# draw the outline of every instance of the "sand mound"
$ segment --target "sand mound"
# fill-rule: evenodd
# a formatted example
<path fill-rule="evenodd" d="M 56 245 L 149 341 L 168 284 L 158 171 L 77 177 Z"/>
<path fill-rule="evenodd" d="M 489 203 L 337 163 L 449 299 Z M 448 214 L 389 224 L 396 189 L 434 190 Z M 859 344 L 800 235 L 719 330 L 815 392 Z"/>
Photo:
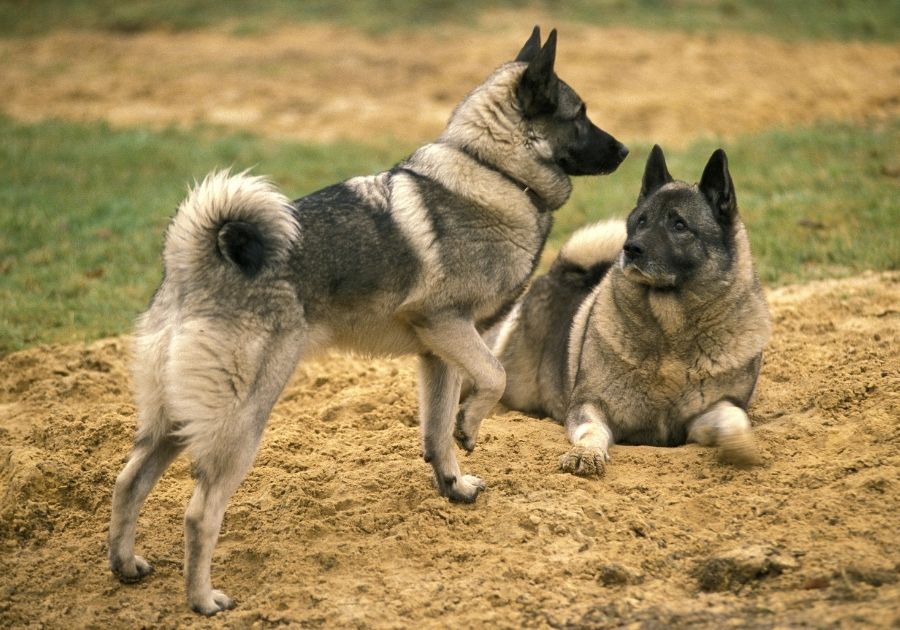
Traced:
<path fill-rule="evenodd" d="M 455 27 L 373 36 L 331 25 L 296 25 L 254 37 L 238 37 L 223 29 L 179 33 L 149 32 L 135 35 L 65 31 L 37 38 L 0 40 L 4 70 L 0 75 L 0 111 L 25 121 L 54 117 L 78 120 L 106 120 L 115 125 L 183 126 L 206 122 L 287 139 L 373 141 L 398 140 L 414 143 L 437 136 L 455 104 L 494 68 L 514 56 L 536 21 L 553 24 L 547 16 L 500 13 L 483 20 L 478 29 Z M 888 119 L 900 115 L 900 54 L 895 44 L 784 41 L 746 34 L 694 35 L 623 28 L 606 29 L 580 24 L 555 24 L 560 27 L 558 73 L 583 95 L 597 124 L 628 143 L 640 140 L 680 146 L 703 134 L 728 137 L 781 125 L 807 124 L 820 120 Z"/>
<path fill-rule="evenodd" d="M 434 494 L 418 447 L 413 359 L 371 360 L 333 356 L 300 367 L 273 414 L 255 466 L 230 503 L 213 566 L 215 583 L 237 598 L 240 607 L 207 623 L 186 611 L 181 573 L 183 511 L 192 488 L 187 462 L 179 459 L 152 493 L 139 524 L 138 548 L 158 569 L 144 584 L 121 586 L 107 570 L 105 542 L 111 488 L 130 443 L 134 414 L 127 371 L 128 339 L 109 339 L 85 346 L 41 347 L 0 358 L 0 627 L 161 627 L 374 626 L 618 627 L 623 624 L 720 626 L 742 623 L 758 627 L 896 625 L 900 580 L 897 515 L 900 510 L 900 274 L 892 273 L 778 289 L 770 294 L 776 326 L 752 417 L 766 464 L 749 472 L 717 464 L 713 451 L 694 446 L 677 448 L 615 447 L 608 475 L 602 480 L 581 479 L 557 472 L 557 458 L 566 447 L 562 428 L 551 422 L 500 410 L 486 421 L 477 451 L 463 462 L 466 470 L 486 477 L 489 487 L 474 506 L 454 506 Z"/>

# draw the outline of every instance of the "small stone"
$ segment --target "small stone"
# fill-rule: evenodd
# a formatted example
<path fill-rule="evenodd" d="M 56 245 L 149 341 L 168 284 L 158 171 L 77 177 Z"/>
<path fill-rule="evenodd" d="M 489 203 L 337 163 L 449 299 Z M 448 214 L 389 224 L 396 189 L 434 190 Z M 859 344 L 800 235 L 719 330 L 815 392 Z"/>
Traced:
<path fill-rule="evenodd" d="M 605 586 L 621 586 L 638 583 L 642 580 L 642 576 L 634 569 L 615 563 L 610 563 L 601 566 L 598 571 L 597 576 L 597 580 Z"/>
<path fill-rule="evenodd" d="M 830 584 L 830 580 L 828 576 L 823 575 L 809 576 L 803 583 L 802 588 L 806 590 L 822 589 L 827 588 Z"/>
<path fill-rule="evenodd" d="M 699 583 L 701 590 L 709 592 L 717 592 L 738 589 L 749 582 L 769 576 L 779 575 L 786 570 L 797 568 L 798 564 L 793 558 L 784 555 L 776 548 L 760 545 L 733 549 L 702 561 L 693 572 Z"/>

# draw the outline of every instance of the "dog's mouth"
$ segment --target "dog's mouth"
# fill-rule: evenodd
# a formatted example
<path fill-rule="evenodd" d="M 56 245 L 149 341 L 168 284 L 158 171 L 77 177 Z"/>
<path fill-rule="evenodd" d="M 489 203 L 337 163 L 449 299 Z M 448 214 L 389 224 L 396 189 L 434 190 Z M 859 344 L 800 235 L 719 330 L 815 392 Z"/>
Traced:
<path fill-rule="evenodd" d="M 622 263 L 623 275 L 630 281 L 642 285 L 657 289 L 667 289 L 674 288 L 678 282 L 675 274 L 661 272 L 651 269 L 644 269 L 638 266 L 635 262 L 626 261 Z"/>
<path fill-rule="evenodd" d="M 559 164 L 567 175 L 575 176 L 598 175 L 608 175 L 617 170 L 629 153 L 628 148 L 616 141 L 614 145 L 603 150 L 601 155 L 585 156 L 579 156 L 574 153 L 560 159 Z"/>

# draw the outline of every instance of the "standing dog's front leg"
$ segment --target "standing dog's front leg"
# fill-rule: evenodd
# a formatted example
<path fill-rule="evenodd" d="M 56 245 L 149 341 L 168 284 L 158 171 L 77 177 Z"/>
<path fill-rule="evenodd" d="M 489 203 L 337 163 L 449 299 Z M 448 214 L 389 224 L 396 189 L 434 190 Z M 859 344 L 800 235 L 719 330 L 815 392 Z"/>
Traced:
<path fill-rule="evenodd" d="M 587 476 L 591 475 L 602 476 L 605 471 L 605 464 L 609 460 L 608 449 L 612 440 L 612 433 L 601 410 L 593 403 L 575 404 L 568 410 L 565 421 L 566 433 L 574 448 L 560 458 L 560 467 L 563 471 L 578 475 Z"/>
<path fill-rule="evenodd" d="M 468 375 L 472 382 L 471 388 L 456 417 L 456 426 L 453 436 L 460 447 L 469 452 L 474 449 L 482 420 L 500 399 L 506 386 L 506 376 L 503 366 L 492 353 L 479 334 L 471 320 L 453 317 L 429 320 L 424 324 L 416 327 L 417 335 L 429 349 L 450 365 Z M 456 389 L 457 403 L 459 399 L 459 385 Z"/>
<path fill-rule="evenodd" d="M 419 393 L 420 406 L 419 411 L 424 457 L 433 467 L 436 486 L 441 495 L 455 502 L 473 502 L 484 487 L 483 481 L 478 477 L 461 474 L 454 450 L 453 437 L 454 419 L 459 397 L 460 385 L 460 376 L 457 370 L 431 353 L 420 356 Z"/>

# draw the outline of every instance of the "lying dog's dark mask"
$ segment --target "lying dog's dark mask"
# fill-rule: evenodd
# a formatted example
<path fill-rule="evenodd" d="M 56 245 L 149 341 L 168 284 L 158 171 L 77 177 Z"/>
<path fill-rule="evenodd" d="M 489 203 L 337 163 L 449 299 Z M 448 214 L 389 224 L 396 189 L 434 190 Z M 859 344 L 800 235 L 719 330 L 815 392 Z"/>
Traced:
<path fill-rule="evenodd" d="M 693 186 L 674 180 L 668 171 L 662 149 L 658 145 L 653 147 L 646 165 L 637 206 L 627 219 L 627 239 L 623 249 L 621 264 L 625 277 L 634 282 L 655 289 L 676 289 L 719 273 L 732 264 L 737 210 L 736 199 L 725 153 L 720 148 L 711 155 L 698 186 Z"/>

